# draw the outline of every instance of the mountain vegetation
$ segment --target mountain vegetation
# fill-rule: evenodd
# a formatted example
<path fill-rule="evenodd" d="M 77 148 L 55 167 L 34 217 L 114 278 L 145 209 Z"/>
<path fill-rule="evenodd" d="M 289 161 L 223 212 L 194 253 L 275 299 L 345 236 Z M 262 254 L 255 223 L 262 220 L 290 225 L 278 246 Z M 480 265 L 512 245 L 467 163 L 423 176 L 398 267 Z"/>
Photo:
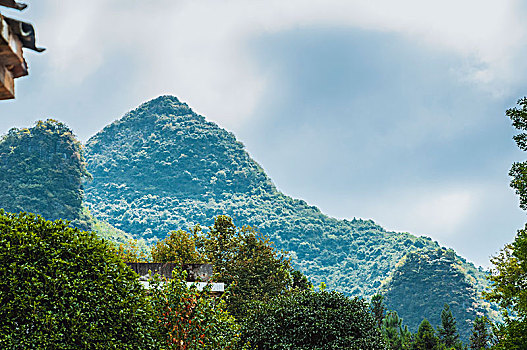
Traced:
<path fill-rule="evenodd" d="M 162 244 L 193 244 L 197 255 L 178 257 L 185 260 L 203 257 L 203 241 L 188 241 L 190 233 L 197 232 L 202 238 L 214 233 L 213 229 L 196 232 L 196 223 L 213 228 L 215 218 L 225 214 L 233 218 L 232 222 L 245 227 L 246 242 L 236 248 L 248 256 L 256 252 L 264 258 L 269 238 L 279 250 L 289 251 L 287 262 L 294 268 L 287 272 L 289 284 L 305 286 L 324 284 L 349 296 L 369 297 L 381 290 L 385 292 L 388 307 L 399 312 L 405 324 L 414 332 L 424 316 L 438 325 L 438 315 L 444 303 L 450 304 L 462 337 L 465 341 L 473 319 L 481 313 L 493 318 L 493 311 L 477 297 L 486 284 L 485 273 L 451 251 L 447 252 L 431 239 L 402 232 L 389 232 L 368 219 L 338 220 L 327 216 L 304 201 L 291 198 L 278 191 L 259 165 L 250 156 L 232 134 L 194 113 L 188 106 L 172 96 L 163 96 L 144 104 L 108 126 L 89 140 L 84 150 L 66 125 L 53 120 L 38 122 L 33 128 L 12 130 L 0 139 L 0 207 L 12 212 L 30 211 L 52 219 L 67 219 L 74 226 L 95 231 L 99 236 L 115 243 L 120 257 L 144 260 L 150 251 L 146 244 L 159 248 L 151 250 L 158 260 L 174 258 Z M 417 275 L 410 266 L 431 259 L 433 268 L 422 267 Z M 400 300 L 405 294 L 415 295 L 419 305 L 415 307 Z M 445 262 L 435 266 L 438 253 Z M 249 267 L 239 267 L 236 273 L 245 273 Z M 246 287 L 258 282 L 249 278 Z M 450 276 L 444 284 L 443 273 Z M 430 298 L 417 297 L 422 292 Z M 464 296 L 469 302 L 461 302 Z"/>
<path fill-rule="evenodd" d="M 252 226 L 270 237 L 278 247 L 289 252 L 295 265 L 309 276 L 315 284 L 322 282 L 352 295 L 371 295 L 406 252 L 422 248 L 436 249 L 438 244 L 425 237 L 418 238 L 410 234 L 388 232 L 370 220 L 339 220 L 328 217 L 302 200 L 293 199 L 279 192 L 257 163 L 252 159 L 232 134 L 193 112 L 188 106 L 172 96 L 163 96 L 142 105 L 107 127 L 87 141 L 86 148 L 87 167 L 94 180 L 86 184 L 86 202 L 94 216 L 108 222 L 116 228 L 153 241 L 163 238 L 168 232 L 182 228 L 191 228 L 196 224 L 211 225 L 214 217 L 225 214 L 233 218 L 234 222 Z"/>
<path fill-rule="evenodd" d="M 278 191 L 259 165 L 252 159 L 234 135 L 193 112 L 188 106 L 172 96 L 162 96 L 144 104 L 117 120 L 89 139 L 86 145 L 87 168 L 93 176 L 93 181 L 86 183 L 86 203 L 93 215 L 119 229 L 152 242 L 164 238 L 168 232 L 192 228 L 198 223 L 209 226 L 218 215 L 229 215 L 237 224 L 250 225 L 269 237 L 279 248 L 289 252 L 293 266 L 305 274 L 315 286 L 324 282 L 328 287 L 350 295 L 367 297 L 375 294 L 388 279 L 400 261 L 410 252 L 420 252 L 426 259 L 428 250 L 432 254 L 440 248 L 437 243 L 426 237 L 417 237 L 408 233 L 387 231 L 372 221 L 363 219 L 339 220 L 329 217 L 304 201 L 291 198 Z M 486 283 L 485 273 L 452 252 L 459 269 L 444 265 L 445 271 L 458 273 L 460 277 L 450 282 L 460 284 L 440 285 L 441 275 L 430 270 L 430 280 L 443 300 L 436 306 L 433 297 L 425 310 L 432 310 L 432 304 L 440 310 L 445 302 L 456 301 L 454 294 L 457 289 L 481 290 Z M 407 278 L 414 294 L 426 289 L 423 279 L 400 268 L 398 278 Z M 475 315 L 472 303 L 458 303 L 460 308 L 468 308 L 473 321 Z M 482 310 L 480 301 L 474 297 L 475 309 Z M 413 308 L 413 312 L 421 318 L 423 309 Z M 414 330 L 421 320 L 411 322 Z M 460 329 L 465 325 L 465 318 L 461 318 Z M 392 307 L 399 311 L 399 305 Z"/>
<path fill-rule="evenodd" d="M 468 342 L 471 333 L 472 323 L 478 316 L 489 315 L 494 319 L 499 319 L 496 305 L 484 302 L 481 295 L 486 280 L 481 279 L 482 272 L 473 268 L 467 269 L 467 265 L 451 250 L 440 248 L 435 250 L 418 251 L 407 254 L 397 265 L 395 270 L 382 287 L 382 292 L 385 297 L 385 302 L 388 309 L 396 310 L 410 330 L 415 332 L 424 318 L 427 318 L 436 328 L 442 324 L 440 311 L 447 303 L 457 323 L 461 338 L 464 342 Z"/>
<path fill-rule="evenodd" d="M 83 180 L 90 178 L 83 161 L 81 145 L 67 126 L 60 122 L 50 119 L 44 121 L 39 121 L 34 127 L 21 129 L 13 128 L 7 134 L 0 138 L 0 207 L 10 212 L 29 212 L 38 213 L 49 219 L 62 219 L 72 221 L 75 225 L 84 229 L 90 228 L 89 218 L 82 209 L 83 197 Z"/>
<path fill-rule="evenodd" d="M 76 138 L 72 130 L 64 124 L 52 119 L 38 121 L 34 127 L 21 129 L 13 128 L 5 135 L 0 138 L 0 207 L 9 213 L 28 212 L 37 214 L 51 220 L 61 219 L 70 221 L 71 225 L 86 230 L 92 230 L 98 233 L 101 237 L 117 244 L 127 245 L 134 237 L 130 234 L 115 228 L 106 222 L 94 218 L 84 204 L 84 193 L 83 186 L 84 182 L 91 179 L 91 175 L 87 171 L 85 165 L 82 145 Z M 148 250 L 144 240 L 140 239 L 137 242 L 142 251 Z"/>

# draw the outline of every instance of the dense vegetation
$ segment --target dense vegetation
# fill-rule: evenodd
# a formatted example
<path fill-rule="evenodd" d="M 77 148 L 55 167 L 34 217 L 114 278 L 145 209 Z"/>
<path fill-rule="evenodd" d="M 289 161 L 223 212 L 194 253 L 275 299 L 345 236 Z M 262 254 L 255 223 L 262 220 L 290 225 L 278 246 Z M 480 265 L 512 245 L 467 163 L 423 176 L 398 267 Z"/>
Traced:
<path fill-rule="evenodd" d="M 9 214 L 0 209 L 0 348 L 5 349 L 153 349 L 155 330 L 143 289 L 136 279 L 136 275 L 113 253 L 108 244 L 93 233 L 83 232 L 68 226 L 62 221 L 51 222 L 30 214 Z"/>
<path fill-rule="evenodd" d="M 196 224 L 212 225 L 216 215 L 228 214 L 239 224 L 255 226 L 263 235 L 248 232 L 251 239 L 239 253 L 249 254 L 264 243 L 264 234 L 276 243 L 277 248 L 290 251 L 291 265 L 307 275 L 314 284 L 326 283 L 328 287 L 351 295 L 367 297 L 378 291 L 382 283 L 389 282 L 398 262 L 404 261 L 407 253 L 420 251 L 423 256 L 440 248 L 438 244 L 425 237 L 416 237 L 408 233 L 388 232 L 370 220 L 338 220 L 328 217 L 303 201 L 293 199 L 279 192 L 258 164 L 254 162 L 233 135 L 192 112 L 188 106 L 179 102 L 175 97 L 164 96 L 143 105 L 107 127 L 87 142 L 87 164 L 94 181 L 84 183 L 89 210 L 81 203 L 83 181 L 91 177 L 84 167 L 82 148 L 69 129 L 61 123 L 51 120 L 39 122 L 31 129 L 12 129 L 0 142 L 0 182 L 0 207 L 13 211 L 28 210 L 52 219 L 63 218 L 73 221 L 72 226 L 92 229 L 102 237 L 122 245 L 133 237 L 141 239 L 131 244 L 145 253 L 148 249 L 143 238 L 152 244 L 168 234 L 192 232 Z M 441 275 L 429 269 L 427 278 L 412 273 L 411 269 L 399 268 L 392 281 L 404 279 L 413 293 L 419 293 L 431 281 L 437 293 L 447 302 L 455 300 L 453 291 L 466 288 L 474 295 L 474 289 L 481 290 L 484 285 L 483 273 L 452 252 L 452 257 L 456 262 L 453 270 L 444 265 L 445 271 L 456 271 L 460 275 L 447 286 L 438 285 Z M 423 302 L 410 319 L 403 304 L 389 306 L 404 314 L 405 321 L 415 330 L 422 316 L 437 320 L 436 304 Z M 480 300 L 470 299 L 477 304 L 465 304 L 462 313 L 474 317 L 473 309 L 483 310 Z M 120 246 L 120 256 L 130 257 L 129 248 Z M 459 327 L 464 327 L 470 323 L 463 319 Z M 291 276 L 303 276 L 292 270 Z M 393 289 L 390 298 L 397 294 L 397 289 Z M 462 331 L 465 340 L 468 331 Z M 248 286 L 256 281 L 248 280 Z"/>
<path fill-rule="evenodd" d="M 224 297 L 218 298 L 210 295 L 210 286 L 200 291 L 195 285 L 187 288 L 185 271 L 174 270 L 171 280 L 163 280 L 156 274 L 150 284 L 150 293 L 149 300 L 155 310 L 154 317 L 157 321 L 159 328 L 160 341 L 161 349 L 172 350 L 215 350 L 220 349 L 225 350 L 242 349 L 239 331 L 240 327 L 233 316 L 226 311 L 227 304 Z"/>
<path fill-rule="evenodd" d="M 255 300 L 265 301 L 282 294 L 300 284 L 303 276 L 293 275 L 293 270 L 288 259 L 283 252 L 278 251 L 268 239 L 249 227 L 237 228 L 230 217 L 224 216 L 218 216 L 214 221 L 214 225 L 203 232 L 198 225 L 191 233 L 181 230 L 170 233 L 167 237 L 152 247 L 152 257 L 154 262 L 195 263 L 209 263 L 214 266 L 215 278 L 229 286 L 230 294 L 228 309 L 231 313 L 239 318 L 244 316 L 250 301 Z M 303 287 L 308 287 L 307 280 Z"/>
<path fill-rule="evenodd" d="M 518 230 L 514 242 L 505 246 L 496 257 L 490 260 L 493 264 L 492 273 L 489 278 L 492 283 L 492 289 L 485 294 L 488 299 L 499 304 L 505 321 L 495 332 L 498 339 L 497 349 L 518 350 L 527 348 L 527 229 L 527 225 L 522 229 Z M 527 151 L 527 96 L 518 101 L 518 106 L 507 110 L 506 114 L 511 120 L 514 127 L 522 132 L 513 137 L 520 150 Z M 527 161 L 513 163 L 509 174 L 512 178 L 510 185 L 519 196 L 519 202 L 522 209 L 527 210 Z"/>
<path fill-rule="evenodd" d="M 94 216 L 109 223 L 117 228 L 154 242 L 172 231 L 193 227 L 198 223 L 211 226 L 214 217 L 225 214 L 231 216 L 235 222 L 250 225 L 270 237 L 277 247 L 290 252 L 292 264 L 308 276 L 311 282 L 317 285 L 323 282 L 329 287 L 353 296 L 372 296 L 394 270 L 397 263 L 409 252 L 420 250 L 437 250 L 439 245 L 426 237 L 416 237 L 408 233 L 388 232 L 370 220 L 337 220 L 324 215 L 316 208 L 301 200 L 292 199 L 278 191 L 260 167 L 248 154 L 232 134 L 194 113 L 188 106 L 172 96 L 163 96 L 146 103 L 106 127 L 87 142 L 86 149 L 87 168 L 93 176 L 93 181 L 86 184 L 86 202 Z M 462 274 L 471 273 L 479 289 L 484 283 L 484 273 L 457 256 Z M 452 286 L 436 290 L 444 295 L 452 294 Z M 418 279 L 412 285 L 416 293 L 423 288 Z M 468 276 L 462 276 L 458 281 L 471 280 Z M 465 283 L 455 287 L 464 288 Z M 430 277 L 440 278 L 437 274 Z"/>
<path fill-rule="evenodd" d="M 242 335 L 242 339 L 249 342 L 253 349 L 291 349 L 308 350 L 312 349 L 325 350 L 380 350 L 386 348 L 381 332 L 375 325 L 374 319 L 368 312 L 368 305 L 362 300 L 358 298 L 349 298 L 338 292 L 316 291 L 306 290 L 279 297 L 269 302 L 255 302 L 249 315 L 244 324 Z"/>
<path fill-rule="evenodd" d="M 19 129 L 13 128 L 5 135 L 0 138 L 0 208 L 10 212 L 29 212 L 41 215 L 47 219 L 53 220 L 60 219 L 71 221 L 71 225 L 86 230 L 92 230 L 98 233 L 101 237 L 117 244 L 127 244 L 134 236 L 93 217 L 83 202 L 83 185 L 85 181 L 91 179 L 91 175 L 86 171 L 82 146 L 73 133 L 65 124 L 51 119 L 44 121 L 38 121 L 34 127 Z M 137 241 L 143 251 L 147 249 L 144 240 Z"/>
<path fill-rule="evenodd" d="M 480 315 L 490 315 L 494 319 L 498 318 L 497 306 L 482 302 L 480 290 L 484 281 L 476 280 L 481 274 L 476 270 L 466 270 L 465 266 L 460 259 L 453 251 L 442 248 L 441 249 L 413 252 L 406 255 L 398 264 L 393 274 L 385 283 L 382 289 L 387 307 L 397 311 L 411 331 L 415 332 L 425 316 L 434 326 L 438 326 L 442 323 L 438 311 L 447 303 L 450 307 L 454 316 L 458 321 L 461 338 L 464 342 L 468 342 L 471 332 L 472 322 Z"/>
<path fill-rule="evenodd" d="M 407 233 L 388 232 L 370 220 L 338 220 L 328 217 L 303 201 L 293 199 L 279 192 L 257 163 L 250 157 L 233 135 L 195 113 L 185 104 L 170 96 L 163 96 L 146 103 L 105 128 L 88 141 L 86 147 L 87 166 L 94 180 L 86 185 L 86 200 L 94 216 L 136 236 L 156 240 L 177 229 L 193 227 L 197 223 L 211 225 L 214 217 L 224 214 L 231 216 L 235 222 L 251 225 L 270 237 L 279 248 L 289 251 L 294 265 L 307 274 L 315 284 L 322 282 L 352 295 L 372 295 L 396 264 L 407 252 L 425 247 L 435 249 L 438 244 L 424 237 L 419 238 Z"/>
<path fill-rule="evenodd" d="M 90 176 L 84 166 L 81 144 L 76 140 L 71 130 L 62 123 L 49 119 L 45 121 L 39 121 L 33 128 L 11 129 L 7 134 L 0 138 L 0 207 L 10 212 L 29 212 L 38 213 L 49 219 L 63 219 L 73 221 L 75 225 L 85 229 L 89 228 L 89 219 L 82 210 L 83 194 L 82 182 Z"/>

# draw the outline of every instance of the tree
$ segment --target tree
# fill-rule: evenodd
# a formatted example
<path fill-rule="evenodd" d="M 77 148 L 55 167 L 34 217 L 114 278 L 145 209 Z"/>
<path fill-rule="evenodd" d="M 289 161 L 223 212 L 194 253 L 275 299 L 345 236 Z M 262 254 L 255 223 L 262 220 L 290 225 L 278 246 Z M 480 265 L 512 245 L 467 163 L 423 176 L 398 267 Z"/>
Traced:
<path fill-rule="evenodd" d="M 493 266 L 489 278 L 492 284 L 492 288 L 489 292 L 485 293 L 486 298 L 490 301 L 496 302 L 501 307 L 504 318 L 504 324 L 498 328 L 498 349 L 527 349 L 527 286 L 525 282 L 527 279 L 527 224 L 526 228 L 518 231 L 514 242 L 503 248 L 497 256 L 491 259 Z"/>
<path fill-rule="evenodd" d="M 370 304 L 370 310 L 375 320 L 377 327 L 380 328 L 385 315 L 386 308 L 383 302 L 384 298 L 384 296 L 380 294 L 377 294 L 372 296 Z"/>
<path fill-rule="evenodd" d="M 157 243 L 152 250 L 153 262 L 207 262 L 213 265 L 216 280 L 225 283 L 232 289 L 228 305 L 228 310 L 237 317 L 242 317 L 245 312 L 246 304 L 252 300 L 266 300 L 285 292 L 291 288 L 293 281 L 292 275 L 293 270 L 285 252 L 277 250 L 274 245 L 269 239 L 250 227 L 237 228 L 230 217 L 222 215 L 216 218 L 214 224 L 208 231 L 203 232 L 197 225 L 192 232 L 178 231 L 172 233 L 164 240 Z M 305 286 L 305 280 L 297 275 L 297 286 Z"/>
<path fill-rule="evenodd" d="M 470 349 L 477 350 L 486 349 L 490 348 L 488 347 L 490 336 L 490 334 L 488 330 L 488 326 L 489 320 L 485 317 L 479 317 L 474 320 L 472 334 L 470 338 Z"/>
<path fill-rule="evenodd" d="M 152 247 L 151 254 L 154 262 L 169 262 L 181 264 L 201 263 L 203 259 L 196 250 L 197 231 L 199 233 L 199 225 L 191 232 L 180 230 L 170 232 L 168 236 L 163 240 L 158 242 Z"/>
<path fill-rule="evenodd" d="M 459 335 L 457 329 L 455 320 L 450 309 L 449 305 L 445 303 L 444 307 L 441 313 L 441 325 L 438 330 L 440 341 L 449 349 L 453 348 L 460 349 L 462 348 L 462 344 L 459 339 Z"/>
<path fill-rule="evenodd" d="M 408 350 L 412 339 L 412 335 L 406 326 L 402 327 L 402 319 L 398 315 L 396 311 L 389 311 L 386 315 L 382 321 L 382 325 L 381 330 L 390 349 L 395 350 Z"/>
<path fill-rule="evenodd" d="M 441 345 L 438 337 L 436 336 L 435 331 L 429 322 L 425 317 L 419 326 L 417 334 L 416 334 L 414 343 L 412 345 L 412 350 L 437 350 L 441 349 Z"/>
<path fill-rule="evenodd" d="M 309 282 L 309 281 L 306 276 L 299 271 L 294 269 L 291 273 L 292 280 L 292 287 L 293 289 L 302 290 L 309 290 L 313 288 L 313 284 Z"/>
<path fill-rule="evenodd" d="M 186 282 L 186 271 L 174 269 L 172 279 L 162 281 L 157 274 L 150 285 L 151 295 L 151 301 L 154 308 L 160 335 L 163 340 L 163 348 L 176 350 L 221 349 L 238 349 L 242 347 L 239 341 L 239 327 L 234 318 L 226 310 L 226 304 L 223 297 L 215 297 L 210 292 L 210 288 L 201 291 L 195 286 L 188 288 Z"/>
<path fill-rule="evenodd" d="M 311 349 L 330 350 L 347 349 L 364 350 L 385 349 L 385 344 L 379 329 L 375 326 L 375 321 L 369 312 L 367 303 L 360 299 L 347 297 L 340 293 L 336 292 L 321 291 L 317 292 L 309 290 L 294 292 L 279 296 L 267 302 L 258 301 L 253 303 L 247 318 L 242 326 L 242 339 L 250 342 L 252 349 L 298 349 L 307 350 Z"/>
<path fill-rule="evenodd" d="M 32 214 L 21 213 L 17 215 L 0 211 L 0 348 L 5 349 L 149 349 L 156 348 L 156 336 L 150 307 L 143 289 L 137 280 L 137 275 L 116 256 L 108 243 L 99 238 L 94 234 L 69 227 L 68 222 L 60 221 L 51 222 Z"/>
<path fill-rule="evenodd" d="M 487 299 L 497 303 L 501 307 L 505 322 L 497 330 L 498 343 L 495 348 L 502 349 L 527 349 L 527 343 L 527 295 L 527 249 L 527 226 L 523 229 L 518 231 L 513 243 L 506 245 L 497 256 L 491 259 L 493 266 L 489 278 L 491 282 L 491 290 L 484 294 Z M 527 161 L 513 163 L 509 174 L 512 178 L 510 185 L 519 196 L 520 208 L 527 210 Z M 506 114 L 511 120 L 514 127 L 519 130 L 527 131 L 527 98 L 525 97 L 517 101 L 518 107 L 507 109 Z M 513 137 L 520 150 L 527 151 L 527 133 L 521 132 Z"/>
<path fill-rule="evenodd" d="M 522 162 L 514 162 L 511 168 L 509 174 L 512 178 L 510 185 L 519 196 L 520 206 L 523 210 L 527 210 L 527 161 Z M 520 108 L 515 107 L 506 110 L 506 115 L 511 119 L 513 127 L 519 130 L 527 130 L 527 97 L 523 97 L 516 102 Z M 527 133 L 521 132 L 513 137 L 518 147 L 523 151 L 527 151 Z"/>

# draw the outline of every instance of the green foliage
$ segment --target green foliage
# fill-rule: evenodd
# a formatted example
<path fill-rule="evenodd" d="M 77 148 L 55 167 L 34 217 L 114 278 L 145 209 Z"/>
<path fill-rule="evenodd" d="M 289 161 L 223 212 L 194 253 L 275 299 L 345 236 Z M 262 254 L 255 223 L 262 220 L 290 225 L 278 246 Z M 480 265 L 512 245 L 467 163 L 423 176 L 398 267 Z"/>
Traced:
<path fill-rule="evenodd" d="M 439 350 L 444 349 L 435 333 L 434 329 L 426 318 L 420 323 L 414 342 L 413 341 L 411 350 Z"/>
<path fill-rule="evenodd" d="M 63 221 L 52 222 L 31 214 L 9 214 L 0 209 L 0 349 L 151 349 L 155 347 L 154 325 L 144 291 L 136 279 L 136 275 L 112 252 L 108 243 L 96 237 L 93 233 L 83 232 L 70 227 Z"/>
<path fill-rule="evenodd" d="M 394 350 L 409 350 L 412 340 L 412 335 L 405 324 L 403 328 L 402 320 L 398 315 L 396 311 L 391 311 L 386 314 L 382 322 L 381 330 L 389 349 Z"/>
<path fill-rule="evenodd" d="M 520 206 L 523 210 L 527 210 L 527 162 L 514 162 L 511 168 L 509 174 L 512 178 L 510 185 L 516 192 L 519 196 Z M 515 107 L 511 108 L 506 111 L 506 116 L 511 119 L 513 127 L 519 130 L 527 131 L 527 97 L 518 100 L 517 104 L 520 108 Z M 524 151 L 527 151 L 527 134 L 523 132 L 513 137 L 519 148 Z"/>
<path fill-rule="evenodd" d="M 489 277 L 492 283 L 492 289 L 488 292 L 484 294 L 486 298 L 499 304 L 504 316 L 505 322 L 504 326 L 500 327 L 498 332 L 499 340 L 498 349 L 522 349 L 527 348 L 527 310 L 527 289 L 525 285 L 527 278 L 527 224 L 526 228 L 518 231 L 514 242 L 508 245 L 495 257 L 491 259 L 493 265 L 492 273 Z"/>
<path fill-rule="evenodd" d="M 292 280 L 292 288 L 295 290 L 312 290 L 314 287 L 312 283 L 310 283 L 306 276 L 299 271 L 294 269 L 291 273 Z"/>
<path fill-rule="evenodd" d="M 489 320 L 485 317 L 479 317 L 474 320 L 472 334 L 470 338 L 470 349 L 476 350 L 489 349 L 488 345 L 491 338 L 491 335 L 488 328 Z"/>
<path fill-rule="evenodd" d="M 484 295 L 489 300 L 498 303 L 506 322 L 497 328 L 498 343 L 495 348 L 500 349 L 527 349 L 527 343 L 527 287 L 526 282 L 527 278 L 527 224 L 524 229 L 518 231 L 513 243 L 504 247 L 497 256 L 491 259 L 493 266 L 489 278 L 492 284 L 491 290 Z M 512 178 L 510 185 L 519 196 L 520 207 L 527 211 L 527 162 L 513 163 L 509 174 Z M 523 131 L 527 130 L 527 98 L 524 97 L 518 101 L 518 107 L 507 109 L 506 114 L 511 120 L 515 128 Z M 513 136 L 520 150 L 527 151 L 527 134 L 523 132 Z"/>
<path fill-rule="evenodd" d="M 385 316 L 386 308 L 383 301 L 384 301 L 384 296 L 380 294 L 375 294 L 377 295 L 372 296 L 370 304 L 370 310 L 374 318 L 376 324 L 378 328 L 380 328 L 382 324 L 383 320 Z"/>
<path fill-rule="evenodd" d="M 173 232 L 164 240 L 158 242 L 152 249 L 153 262 L 179 262 L 183 263 L 200 262 L 207 262 L 213 264 L 216 280 L 228 284 L 232 294 L 229 299 L 228 308 L 235 316 L 243 316 L 246 304 L 252 300 L 267 300 L 288 290 L 292 283 L 292 269 L 285 253 L 277 250 L 269 239 L 249 227 L 237 228 L 230 217 L 224 216 L 218 216 L 215 220 L 214 225 L 203 233 L 198 225 L 191 233 L 180 230 Z M 305 278 L 299 277 L 303 284 Z"/>
<path fill-rule="evenodd" d="M 466 269 L 467 265 L 460 260 L 453 251 L 444 249 L 424 250 L 410 253 L 406 256 L 383 287 L 383 292 L 388 309 L 397 310 L 412 332 L 416 331 L 423 317 L 428 319 L 436 327 L 441 324 L 440 312 L 446 303 L 451 306 L 453 317 L 460 321 L 457 325 L 461 341 L 468 342 L 471 333 L 472 321 L 480 315 L 493 315 L 492 306 L 482 300 L 478 291 L 483 284 L 472 276 L 479 276 Z"/>
<path fill-rule="evenodd" d="M 156 262 L 168 262 L 180 264 L 185 264 L 202 263 L 203 261 L 196 249 L 196 230 L 190 233 L 182 230 L 176 230 L 178 231 L 173 231 L 163 240 L 156 243 L 152 248 L 151 252 L 153 261 Z"/>
<path fill-rule="evenodd" d="M 63 219 L 72 221 L 73 225 L 83 229 L 89 229 L 89 220 L 82 211 L 83 190 L 82 186 L 83 180 L 91 178 L 85 167 L 81 144 L 77 141 L 71 130 L 65 124 L 49 119 L 45 121 L 38 121 L 34 127 L 29 129 L 11 129 L 7 134 L 0 138 L 0 207 L 10 212 L 31 212 L 39 214 L 49 219 Z"/>
<path fill-rule="evenodd" d="M 249 341 L 253 349 L 257 348 L 261 350 L 274 349 L 295 349 L 302 350 L 315 349 L 326 350 L 351 349 L 362 350 L 385 349 L 385 344 L 381 334 L 368 310 L 367 304 L 360 299 L 347 297 L 337 292 L 327 292 L 301 291 L 278 297 L 267 303 L 256 302 L 252 305 L 251 312 L 242 327 L 242 339 Z"/>
<path fill-rule="evenodd" d="M 240 341 L 239 326 L 231 315 L 226 311 L 226 304 L 223 298 L 216 297 L 210 294 L 210 287 L 205 288 L 200 292 L 195 285 L 188 288 L 186 282 L 186 273 L 179 270 L 174 270 L 172 280 L 162 280 L 156 274 L 150 284 L 150 299 L 156 316 L 159 333 L 162 340 L 162 349 L 189 350 L 208 349 L 212 350 L 221 349 L 238 349 L 242 347 Z"/>
<path fill-rule="evenodd" d="M 439 337 L 441 341 L 448 349 L 453 349 L 460 350 L 464 347 L 459 339 L 459 335 L 457 329 L 455 320 L 450 309 L 449 305 L 445 303 L 444 307 L 441 313 L 441 325 L 438 330 Z"/>

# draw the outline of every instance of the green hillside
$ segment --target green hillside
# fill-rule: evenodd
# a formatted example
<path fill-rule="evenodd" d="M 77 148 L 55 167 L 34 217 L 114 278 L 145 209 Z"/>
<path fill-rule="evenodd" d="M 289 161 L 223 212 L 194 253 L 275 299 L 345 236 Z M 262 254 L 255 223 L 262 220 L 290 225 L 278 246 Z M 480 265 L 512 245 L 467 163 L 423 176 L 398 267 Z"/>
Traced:
<path fill-rule="evenodd" d="M 389 309 L 397 310 L 399 315 L 412 332 L 416 332 L 423 318 L 427 318 L 434 327 L 441 325 L 440 311 L 446 302 L 448 303 L 456 320 L 461 338 L 464 342 L 468 342 L 471 333 L 472 323 L 476 317 L 486 315 L 495 320 L 499 318 L 497 307 L 486 302 L 482 302 L 480 292 L 486 286 L 486 280 L 482 279 L 481 271 L 468 264 L 452 250 L 441 248 L 433 250 L 412 252 L 401 259 L 392 275 L 383 285 L 381 289 L 385 297 L 385 303 Z"/>
<path fill-rule="evenodd" d="M 9 212 L 29 212 L 38 214 L 49 220 L 63 219 L 70 221 L 72 225 L 85 230 L 92 230 L 96 232 L 102 237 L 117 244 L 127 242 L 132 239 L 131 235 L 115 228 L 107 223 L 92 217 L 89 211 L 83 205 L 83 183 L 91 178 L 85 166 L 82 146 L 73 133 L 64 123 L 49 119 L 45 121 L 38 121 L 34 127 L 21 129 L 13 128 L 5 135 L 0 138 L 0 207 Z M 143 250 L 144 245 L 139 242 Z"/>
<path fill-rule="evenodd" d="M 237 225 L 249 224 L 269 235 L 279 248 L 289 251 L 294 265 L 310 277 L 313 283 L 325 282 L 329 287 L 353 295 L 370 296 L 378 290 L 382 281 L 389 277 L 396 264 L 406 253 L 424 248 L 433 250 L 439 247 L 435 241 L 405 233 L 388 232 L 370 220 L 338 220 L 327 216 L 304 201 L 291 198 L 278 191 L 259 165 L 251 158 L 234 135 L 193 112 L 188 106 L 172 96 L 163 96 L 146 103 L 106 127 L 86 143 L 86 162 L 94 180 L 86 185 L 86 201 L 94 216 L 138 237 L 156 240 L 163 237 L 171 230 L 190 227 L 198 223 L 208 227 L 216 215 L 225 214 L 233 217 Z"/>
<path fill-rule="evenodd" d="M 85 229 L 89 228 L 89 219 L 82 210 L 83 195 L 82 182 L 91 176 L 86 171 L 83 161 L 81 145 L 67 126 L 57 121 L 49 119 L 45 121 L 39 121 L 33 128 L 11 129 L 7 134 L 0 138 L 0 207 L 10 212 L 26 211 L 40 214 L 50 220 L 63 219 L 70 220 L 76 225 Z"/>

